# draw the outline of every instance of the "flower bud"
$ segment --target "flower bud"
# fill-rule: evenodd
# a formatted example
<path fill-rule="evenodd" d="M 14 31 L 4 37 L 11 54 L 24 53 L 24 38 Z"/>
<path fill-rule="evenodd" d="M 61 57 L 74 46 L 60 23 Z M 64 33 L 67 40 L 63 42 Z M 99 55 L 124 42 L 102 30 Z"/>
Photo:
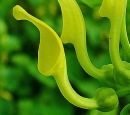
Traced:
<path fill-rule="evenodd" d="M 115 91 L 111 88 L 101 87 L 103 88 L 99 88 L 96 92 L 96 94 L 95 98 L 97 101 L 97 103 L 99 106 L 98 110 L 103 111 L 105 112 L 110 111 L 114 109 L 118 106 L 118 98 Z"/>

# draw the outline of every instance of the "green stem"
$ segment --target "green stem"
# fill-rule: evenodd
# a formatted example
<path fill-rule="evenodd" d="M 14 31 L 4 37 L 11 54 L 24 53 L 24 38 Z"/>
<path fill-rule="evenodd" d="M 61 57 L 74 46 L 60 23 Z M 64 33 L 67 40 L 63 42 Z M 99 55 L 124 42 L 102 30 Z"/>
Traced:
<path fill-rule="evenodd" d="M 123 66 L 122 61 L 120 57 L 119 50 L 120 36 L 120 31 L 121 25 L 120 27 L 120 22 L 118 23 L 119 22 L 115 22 L 111 24 L 111 32 L 110 30 L 111 35 L 109 41 L 109 47 L 111 60 L 114 67 L 116 69 L 121 71 L 121 70 Z"/>
<path fill-rule="evenodd" d="M 130 46 L 127 34 L 126 25 L 126 8 L 125 10 L 124 17 L 122 22 L 121 33 L 121 42 L 123 49 L 127 52 L 129 52 L 130 50 Z"/>
<path fill-rule="evenodd" d="M 127 0 L 123 0 L 120 2 L 116 1 L 115 6 L 114 13 L 114 17 L 110 17 L 111 25 L 110 35 L 109 44 L 110 55 L 112 62 L 113 65 L 116 70 L 121 71 L 124 69 L 122 61 L 120 57 L 119 49 L 120 37 L 121 29 L 123 20 L 125 15 L 124 16 L 125 12 L 126 6 L 127 1 L 126 3 Z M 124 40 L 124 41 L 122 40 L 123 42 L 127 42 Z M 120 8 L 120 13 L 119 11 Z"/>
<path fill-rule="evenodd" d="M 121 32 L 121 43 L 124 50 L 129 52 L 130 50 L 130 46 L 127 34 L 126 28 L 126 24 L 125 21 L 126 23 L 125 18 L 124 16 L 122 23 Z"/>
<path fill-rule="evenodd" d="M 60 71 L 59 74 L 53 75 L 61 92 L 63 95 L 69 102 L 78 107 L 86 109 L 94 109 L 98 108 L 98 105 L 95 99 L 93 98 L 85 98 L 76 93 L 69 82 L 68 77 L 66 70 L 65 71 L 64 69 L 64 74 L 61 75 L 62 72 L 63 74 L 63 72 Z"/>
<path fill-rule="evenodd" d="M 96 90 L 95 97 L 93 98 L 86 98 L 81 96 L 74 91 L 70 83 L 69 82 L 67 73 L 66 68 L 66 66 L 63 67 L 65 67 L 63 71 L 63 68 L 60 69 L 59 67 L 58 71 L 60 72 L 57 72 L 53 75 L 61 92 L 63 95 L 69 102 L 78 107 L 86 109 L 98 109 L 102 111 L 110 111 L 116 108 L 118 104 L 118 98 L 115 91 L 111 88 L 107 88 L 103 87 Z"/>
<path fill-rule="evenodd" d="M 78 43 L 73 43 L 74 45 L 77 56 L 78 59 L 80 64 L 85 71 L 91 76 L 97 79 L 100 79 L 105 78 L 105 74 L 104 70 L 99 69 L 94 66 L 91 61 L 88 55 L 86 44 L 86 40 L 85 39 L 81 41 L 76 42 Z"/>

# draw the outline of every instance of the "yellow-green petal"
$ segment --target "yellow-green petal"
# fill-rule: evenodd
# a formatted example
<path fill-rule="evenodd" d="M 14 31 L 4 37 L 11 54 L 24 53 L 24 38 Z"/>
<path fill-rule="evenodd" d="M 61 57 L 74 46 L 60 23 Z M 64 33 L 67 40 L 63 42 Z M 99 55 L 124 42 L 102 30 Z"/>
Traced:
<path fill-rule="evenodd" d="M 63 19 L 63 26 L 62 33 L 61 37 L 60 37 L 63 43 L 72 43 L 82 41 L 84 41 L 84 38 L 86 38 L 85 32 L 86 32 L 85 28 L 85 24 L 84 21 L 83 16 L 79 7 L 75 0 L 58 0 L 59 3 L 61 7 Z"/>
<path fill-rule="evenodd" d="M 106 78 L 104 70 L 98 69 L 92 64 L 90 59 L 89 58 L 87 51 L 86 42 L 86 31 L 84 19 L 81 11 L 80 8 L 76 2 L 76 0 L 58 0 L 59 4 L 60 4 L 63 17 L 63 28 L 62 32 L 61 37 L 60 37 L 63 43 L 72 43 L 74 46 L 76 53 L 78 59 L 80 64 L 85 71 L 91 76 L 96 78 L 97 79 L 101 79 L 99 80 Z"/>
<path fill-rule="evenodd" d="M 61 41 L 59 37 L 53 29 L 43 22 L 34 17 L 27 13 L 24 9 L 17 5 L 17 6 L 14 7 L 13 12 L 14 17 L 18 20 L 27 20 L 31 22 L 39 29 L 40 33 L 40 42 L 38 54 L 38 68 L 40 72 L 44 75 L 48 76 L 53 74 L 56 70 L 55 69 L 57 65 L 57 64 L 61 64 L 59 63 L 66 60 L 65 59 L 63 54 L 64 50 L 63 52 L 63 47 Z M 61 54 L 62 52 L 62 56 Z"/>

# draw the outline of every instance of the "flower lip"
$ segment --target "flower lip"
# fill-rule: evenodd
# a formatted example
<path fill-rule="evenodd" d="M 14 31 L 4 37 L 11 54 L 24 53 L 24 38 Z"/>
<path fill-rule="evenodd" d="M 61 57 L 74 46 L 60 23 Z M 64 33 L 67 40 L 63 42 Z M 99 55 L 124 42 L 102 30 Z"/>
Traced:
<path fill-rule="evenodd" d="M 40 32 L 40 42 L 38 54 L 38 68 L 40 72 L 44 75 L 48 76 L 52 75 L 55 70 L 56 66 L 60 66 L 56 64 L 60 64 L 57 62 L 61 62 L 62 59 L 65 59 L 64 55 L 64 51 L 62 43 L 59 37 L 53 29 L 43 22 L 29 14 L 21 7 L 18 5 L 16 5 L 13 9 L 13 13 L 14 17 L 18 20 L 27 20 L 34 24 L 39 30 Z"/>

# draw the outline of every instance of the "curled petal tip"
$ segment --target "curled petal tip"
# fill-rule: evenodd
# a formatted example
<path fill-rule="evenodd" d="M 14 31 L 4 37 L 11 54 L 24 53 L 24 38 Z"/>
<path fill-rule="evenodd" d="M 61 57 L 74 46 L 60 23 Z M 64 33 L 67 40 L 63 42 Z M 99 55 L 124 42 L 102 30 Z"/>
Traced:
<path fill-rule="evenodd" d="M 15 19 L 20 20 L 24 19 L 26 13 L 27 13 L 23 8 L 18 5 L 16 5 L 15 7 L 14 5 L 13 11 L 13 15 Z"/>

